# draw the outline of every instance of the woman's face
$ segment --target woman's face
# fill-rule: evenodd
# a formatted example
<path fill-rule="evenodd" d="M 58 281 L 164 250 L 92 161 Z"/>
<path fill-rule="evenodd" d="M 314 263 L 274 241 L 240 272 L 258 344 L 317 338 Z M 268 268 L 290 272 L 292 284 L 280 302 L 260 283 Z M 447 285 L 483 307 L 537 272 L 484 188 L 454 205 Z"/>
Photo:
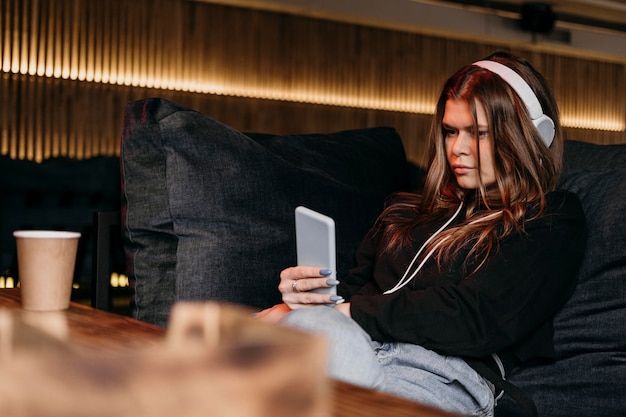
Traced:
<path fill-rule="evenodd" d="M 486 115 L 483 106 L 476 101 L 476 111 L 478 132 L 475 131 L 473 118 L 467 101 L 448 99 L 446 103 L 442 124 L 445 137 L 445 145 L 448 164 L 456 179 L 459 186 L 464 189 L 477 189 L 480 183 L 479 177 L 486 188 L 496 183 L 494 164 L 492 155 L 493 141 L 490 137 Z M 480 172 L 478 166 L 479 156 L 480 158 Z"/>

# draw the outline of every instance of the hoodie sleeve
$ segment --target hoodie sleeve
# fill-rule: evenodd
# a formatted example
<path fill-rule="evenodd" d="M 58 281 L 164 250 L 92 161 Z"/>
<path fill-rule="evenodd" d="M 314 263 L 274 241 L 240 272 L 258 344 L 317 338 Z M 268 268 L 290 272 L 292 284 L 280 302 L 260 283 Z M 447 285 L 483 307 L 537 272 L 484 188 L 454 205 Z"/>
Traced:
<path fill-rule="evenodd" d="M 567 193 L 557 193 L 550 198 L 545 216 L 527 223 L 525 232 L 513 234 L 502 241 L 500 247 L 492 253 L 485 264 L 470 277 L 462 277 L 455 282 L 418 289 L 410 285 L 393 294 L 354 294 L 350 299 L 352 316 L 375 340 L 415 343 L 444 354 L 479 357 L 513 347 L 543 327 L 543 345 L 538 350 L 548 351 L 552 345 L 551 332 L 545 333 L 545 326 L 567 300 L 575 287 L 578 268 L 585 248 L 586 236 L 585 220 L 580 203 L 575 195 Z"/>

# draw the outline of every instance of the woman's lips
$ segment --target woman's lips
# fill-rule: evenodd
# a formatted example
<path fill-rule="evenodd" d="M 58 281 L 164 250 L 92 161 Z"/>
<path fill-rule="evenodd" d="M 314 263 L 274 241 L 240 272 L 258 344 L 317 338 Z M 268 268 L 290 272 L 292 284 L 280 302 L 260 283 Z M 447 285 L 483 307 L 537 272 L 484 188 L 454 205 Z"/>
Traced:
<path fill-rule="evenodd" d="M 472 170 L 473 168 L 469 166 L 463 165 L 454 165 L 453 168 L 454 173 L 458 175 L 465 174 L 466 174 Z"/>

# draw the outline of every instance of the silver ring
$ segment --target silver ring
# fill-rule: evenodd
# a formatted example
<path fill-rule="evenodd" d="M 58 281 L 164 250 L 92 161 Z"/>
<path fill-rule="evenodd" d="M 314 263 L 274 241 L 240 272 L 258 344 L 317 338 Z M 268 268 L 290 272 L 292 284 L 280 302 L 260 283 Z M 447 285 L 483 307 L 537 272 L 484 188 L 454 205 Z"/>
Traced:
<path fill-rule="evenodd" d="M 292 288 L 295 293 L 298 293 L 299 291 L 297 287 L 297 280 L 294 280 L 292 284 Z"/>

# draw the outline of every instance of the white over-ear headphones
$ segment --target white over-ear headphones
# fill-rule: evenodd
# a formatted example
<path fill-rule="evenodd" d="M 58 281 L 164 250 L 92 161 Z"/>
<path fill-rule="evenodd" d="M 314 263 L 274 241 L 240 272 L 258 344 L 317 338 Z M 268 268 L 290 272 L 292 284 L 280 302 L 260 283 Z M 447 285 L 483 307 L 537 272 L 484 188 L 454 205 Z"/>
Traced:
<path fill-rule="evenodd" d="M 520 75 L 508 67 L 495 61 L 484 60 L 473 63 L 475 65 L 484 68 L 498 75 L 514 89 L 526 106 L 534 124 L 547 147 L 550 147 L 554 137 L 555 129 L 553 120 L 548 116 L 544 114 L 540 103 L 536 96 L 528 84 L 523 79 Z"/>

